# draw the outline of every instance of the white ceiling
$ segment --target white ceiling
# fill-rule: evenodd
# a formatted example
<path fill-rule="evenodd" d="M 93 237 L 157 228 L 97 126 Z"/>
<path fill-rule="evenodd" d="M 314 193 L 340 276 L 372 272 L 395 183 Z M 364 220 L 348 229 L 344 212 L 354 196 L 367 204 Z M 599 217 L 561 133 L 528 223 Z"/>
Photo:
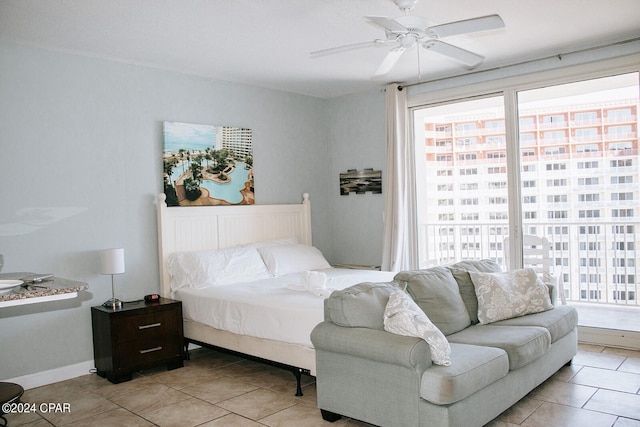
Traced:
<path fill-rule="evenodd" d="M 313 51 L 385 37 L 383 30 L 367 23 L 363 16 L 382 16 L 397 17 L 403 15 L 391 0 L 0 0 L 0 39 L 36 46 L 173 70 L 217 79 L 249 84 L 323 98 L 329 98 L 381 86 L 389 82 L 416 82 L 420 73 L 422 81 L 469 72 L 456 63 L 436 53 L 421 50 L 419 69 L 416 50 L 406 53 L 394 69 L 383 79 L 371 79 L 387 51 L 387 47 L 361 49 L 313 59 L 308 54 Z M 485 56 L 485 61 L 475 70 L 480 70 L 573 51 L 640 36 L 640 0 L 419 0 L 411 14 L 422 16 L 432 25 L 497 13 L 505 20 L 505 29 L 465 36 L 448 37 L 446 41 Z"/>

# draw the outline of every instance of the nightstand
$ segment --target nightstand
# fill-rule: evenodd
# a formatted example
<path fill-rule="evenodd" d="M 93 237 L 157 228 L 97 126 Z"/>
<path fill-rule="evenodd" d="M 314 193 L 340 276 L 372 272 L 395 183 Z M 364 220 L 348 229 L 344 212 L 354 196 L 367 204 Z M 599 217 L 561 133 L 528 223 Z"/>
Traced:
<path fill-rule="evenodd" d="M 169 370 L 183 367 L 183 323 L 181 302 L 162 297 L 158 302 L 149 303 L 142 301 L 123 304 L 122 308 L 114 310 L 110 307 L 98 306 L 91 307 L 95 366 L 99 375 L 114 383 L 131 380 L 133 372 L 157 366 L 166 365 Z"/>

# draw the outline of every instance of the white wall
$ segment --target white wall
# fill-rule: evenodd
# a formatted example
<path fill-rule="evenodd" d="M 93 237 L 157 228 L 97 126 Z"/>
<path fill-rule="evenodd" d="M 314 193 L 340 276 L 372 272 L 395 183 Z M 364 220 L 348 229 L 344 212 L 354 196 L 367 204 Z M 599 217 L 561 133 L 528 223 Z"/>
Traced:
<path fill-rule="evenodd" d="M 339 250 L 337 257 L 331 252 L 341 244 L 331 242 L 332 209 L 351 208 L 336 204 L 338 170 L 344 167 L 378 166 L 378 162 L 338 164 L 335 154 L 329 157 L 329 149 L 339 148 L 338 157 L 350 153 L 335 144 L 348 143 L 354 138 L 345 121 L 334 116 L 328 121 L 328 101 L 121 63 L 0 43 L 0 251 L 5 257 L 5 272 L 25 271 L 46 272 L 89 283 L 89 290 L 74 300 L 0 309 L 0 379 L 14 378 L 93 360 L 90 308 L 110 298 L 110 277 L 100 275 L 96 250 L 109 247 L 125 247 L 127 273 L 116 277 L 116 297 L 131 301 L 158 290 L 157 238 L 155 206 L 156 196 L 162 189 L 162 122 L 166 120 L 253 128 L 257 204 L 299 202 L 304 191 L 311 193 L 314 241 L 331 262 L 343 257 Z M 352 107 L 347 99 L 329 103 L 343 110 Z M 335 123 L 338 135 L 328 144 L 330 129 Z M 364 101 L 377 101 L 377 96 L 366 95 Z M 357 144 L 365 149 L 370 137 Z M 363 111 L 351 116 L 354 120 L 367 113 Z M 357 203 L 372 196 L 354 198 Z M 331 184 L 326 180 L 330 169 Z"/>

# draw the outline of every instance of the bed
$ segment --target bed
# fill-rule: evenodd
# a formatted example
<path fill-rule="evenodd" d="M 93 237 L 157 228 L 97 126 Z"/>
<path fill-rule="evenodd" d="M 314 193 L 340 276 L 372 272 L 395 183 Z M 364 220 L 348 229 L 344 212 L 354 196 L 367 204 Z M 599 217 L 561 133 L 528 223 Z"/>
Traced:
<path fill-rule="evenodd" d="M 300 204 L 219 206 L 167 207 L 163 192 L 158 201 L 159 256 L 162 296 L 183 301 L 184 332 L 185 341 L 233 352 L 291 370 L 298 380 L 296 395 L 301 395 L 300 374 L 315 375 L 315 352 L 308 336 L 315 325 L 324 319 L 323 300 L 331 291 L 362 282 L 391 281 L 393 274 L 388 272 L 331 268 L 318 250 L 312 246 L 310 195 L 305 193 Z M 206 267 L 212 253 L 218 258 L 223 252 L 227 260 L 238 260 L 233 273 Z M 267 269 L 254 268 L 255 257 L 258 252 Z M 318 278 L 323 283 L 313 291 L 304 287 Z"/>

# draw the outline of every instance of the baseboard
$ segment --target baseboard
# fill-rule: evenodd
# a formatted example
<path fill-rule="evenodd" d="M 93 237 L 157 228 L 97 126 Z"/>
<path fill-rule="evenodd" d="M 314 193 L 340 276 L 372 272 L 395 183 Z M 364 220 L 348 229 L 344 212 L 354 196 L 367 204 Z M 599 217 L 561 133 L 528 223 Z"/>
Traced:
<path fill-rule="evenodd" d="M 578 326 L 578 340 L 580 343 L 629 349 L 636 350 L 640 350 L 640 332 L 590 327 L 584 326 Z"/>
<path fill-rule="evenodd" d="M 95 364 L 93 360 L 88 361 L 49 370 L 26 375 L 19 377 L 2 380 L 5 382 L 11 382 L 21 385 L 25 390 L 34 388 L 49 384 L 74 378 L 88 374 L 95 369 Z"/>

